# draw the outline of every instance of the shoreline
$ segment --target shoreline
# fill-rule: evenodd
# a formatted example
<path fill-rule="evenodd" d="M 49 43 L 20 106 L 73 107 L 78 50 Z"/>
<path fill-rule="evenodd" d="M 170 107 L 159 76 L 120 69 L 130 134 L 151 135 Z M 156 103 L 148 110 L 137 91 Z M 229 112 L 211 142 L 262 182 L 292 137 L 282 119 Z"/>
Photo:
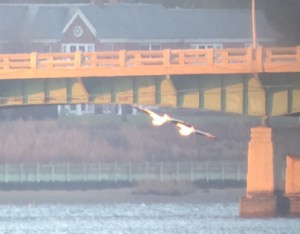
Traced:
<path fill-rule="evenodd" d="M 133 190 L 129 188 L 121 188 L 117 189 L 86 190 L 71 190 L 67 191 L 59 190 L 23 191 L 0 191 L 0 205 L 4 205 L 8 204 L 17 205 L 46 204 L 104 204 L 127 203 L 182 203 L 232 203 L 239 202 L 240 198 L 245 195 L 245 188 L 235 188 L 213 189 L 198 189 L 193 193 L 181 195 L 166 195 L 144 194 L 134 194 Z"/>

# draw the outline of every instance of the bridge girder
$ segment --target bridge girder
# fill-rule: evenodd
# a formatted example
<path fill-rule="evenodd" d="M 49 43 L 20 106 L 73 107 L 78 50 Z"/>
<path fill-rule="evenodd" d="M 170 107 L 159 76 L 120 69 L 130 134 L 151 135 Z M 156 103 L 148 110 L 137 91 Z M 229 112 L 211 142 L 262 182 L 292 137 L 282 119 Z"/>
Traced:
<path fill-rule="evenodd" d="M 0 80 L 0 88 L 1 106 L 37 105 L 52 104 L 76 104 L 83 103 L 106 104 L 114 103 L 119 104 L 131 104 L 152 105 L 189 108 L 200 109 L 254 116 L 275 116 L 295 113 L 300 112 L 300 74 L 296 73 L 291 74 L 285 73 L 279 73 L 277 74 L 260 74 L 259 76 L 242 74 L 232 75 L 188 75 L 132 77 L 116 77 L 112 78 L 102 77 L 76 78 L 44 79 L 8 80 Z"/>

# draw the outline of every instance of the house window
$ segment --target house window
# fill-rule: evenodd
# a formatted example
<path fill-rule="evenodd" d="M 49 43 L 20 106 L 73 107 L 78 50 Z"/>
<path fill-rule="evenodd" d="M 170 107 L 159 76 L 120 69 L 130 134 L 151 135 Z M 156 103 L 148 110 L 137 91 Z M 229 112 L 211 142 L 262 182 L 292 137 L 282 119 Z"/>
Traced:
<path fill-rule="evenodd" d="M 223 48 L 223 44 L 219 43 L 214 44 L 212 43 L 201 44 L 195 43 L 196 44 L 191 44 L 191 48 L 194 49 L 211 49 L 209 48 L 216 49 L 221 49 Z"/>
<path fill-rule="evenodd" d="M 62 47 L 62 51 L 67 53 L 79 51 L 84 52 L 93 52 L 94 50 L 94 44 L 63 44 Z"/>
<path fill-rule="evenodd" d="M 161 44 L 141 44 L 140 46 L 140 50 L 161 50 Z"/>

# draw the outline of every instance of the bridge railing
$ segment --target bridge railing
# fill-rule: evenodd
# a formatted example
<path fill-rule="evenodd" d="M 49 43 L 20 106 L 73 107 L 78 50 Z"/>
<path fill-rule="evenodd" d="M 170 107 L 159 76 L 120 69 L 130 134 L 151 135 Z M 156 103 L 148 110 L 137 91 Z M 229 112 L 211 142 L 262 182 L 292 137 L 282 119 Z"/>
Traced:
<path fill-rule="evenodd" d="M 300 72 L 300 46 L 296 47 L 280 47 L 268 48 L 264 48 L 263 55 L 263 68 L 265 71 L 274 72 Z"/>
<path fill-rule="evenodd" d="M 205 49 L 195 50 L 191 49 L 181 50 L 170 50 L 170 49 L 154 51 L 127 51 L 123 50 L 119 51 L 99 52 L 86 52 L 64 53 L 52 53 L 46 54 L 34 52 L 30 54 L 0 54 L 0 71 L 27 70 L 80 69 L 116 68 L 152 67 L 154 66 L 171 67 L 212 66 L 217 66 L 224 65 L 223 68 L 227 66 L 234 66 L 241 65 L 241 72 L 244 68 L 255 68 L 257 73 L 268 69 L 272 69 L 276 66 L 287 63 L 294 63 L 294 67 L 292 67 L 292 71 L 299 69 L 300 57 L 300 47 L 274 48 L 264 48 L 260 47 L 254 51 L 250 48 L 211 49 Z M 251 71 L 247 69 L 245 72 Z"/>
<path fill-rule="evenodd" d="M 300 60 L 300 47 L 295 48 L 295 47 L 280 48 L 280 47 L 278 48 L 265 48 L 265 61 L 268 62 L 288 62 L 286 63 L 293 62 L 299 62 Z"/>
<path fill-rule="evenodd" d="M 38 183 L 42 182 L 49 183 L 62 182 L 66 183 L 71 182 L 99 182 L 103 181 L 108 182 L 136 182 L 149 180 L 164 181 L 188 181 L 192 182 L 197 181 L 225 181 L 244 182 L 246 179 L 246 162 L 219 161 L 205 161 L 201 162 L 172 162 L 118 163 L 104 164 L 106 163 L 86 164 L 72 164 L 68 163 L 62 164 L 0 164 L 0 183 Z"/>

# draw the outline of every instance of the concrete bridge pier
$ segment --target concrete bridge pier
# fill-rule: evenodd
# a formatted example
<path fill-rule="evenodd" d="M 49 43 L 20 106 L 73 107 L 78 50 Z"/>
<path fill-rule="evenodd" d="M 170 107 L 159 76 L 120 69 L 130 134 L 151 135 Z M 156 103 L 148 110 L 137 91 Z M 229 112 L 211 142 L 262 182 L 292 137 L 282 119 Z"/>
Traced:
<path fill-rule="evenodd" d="M 248 146 L 248 163 L 247 186 L 246 195 L 240 199 L 240 217 L 272 217 L 277 216 L 277 197 L 274 190 L 274 160 L 272 134 L 272 129 L 268 127 L 264 126 L 260 126 L 251 129 L 251 139 Z"/>
<path fill-rule="evenodd" d="M 288 199 L 289 203 L 289 209 L 288 211 L 290 216 L 295 216 L 300 217 L 300 156 L 296 155 L 287 155 L 286 164 L 286 176 L 285 181 L 286 179 L 285 188 L 285 197 Z"/>

